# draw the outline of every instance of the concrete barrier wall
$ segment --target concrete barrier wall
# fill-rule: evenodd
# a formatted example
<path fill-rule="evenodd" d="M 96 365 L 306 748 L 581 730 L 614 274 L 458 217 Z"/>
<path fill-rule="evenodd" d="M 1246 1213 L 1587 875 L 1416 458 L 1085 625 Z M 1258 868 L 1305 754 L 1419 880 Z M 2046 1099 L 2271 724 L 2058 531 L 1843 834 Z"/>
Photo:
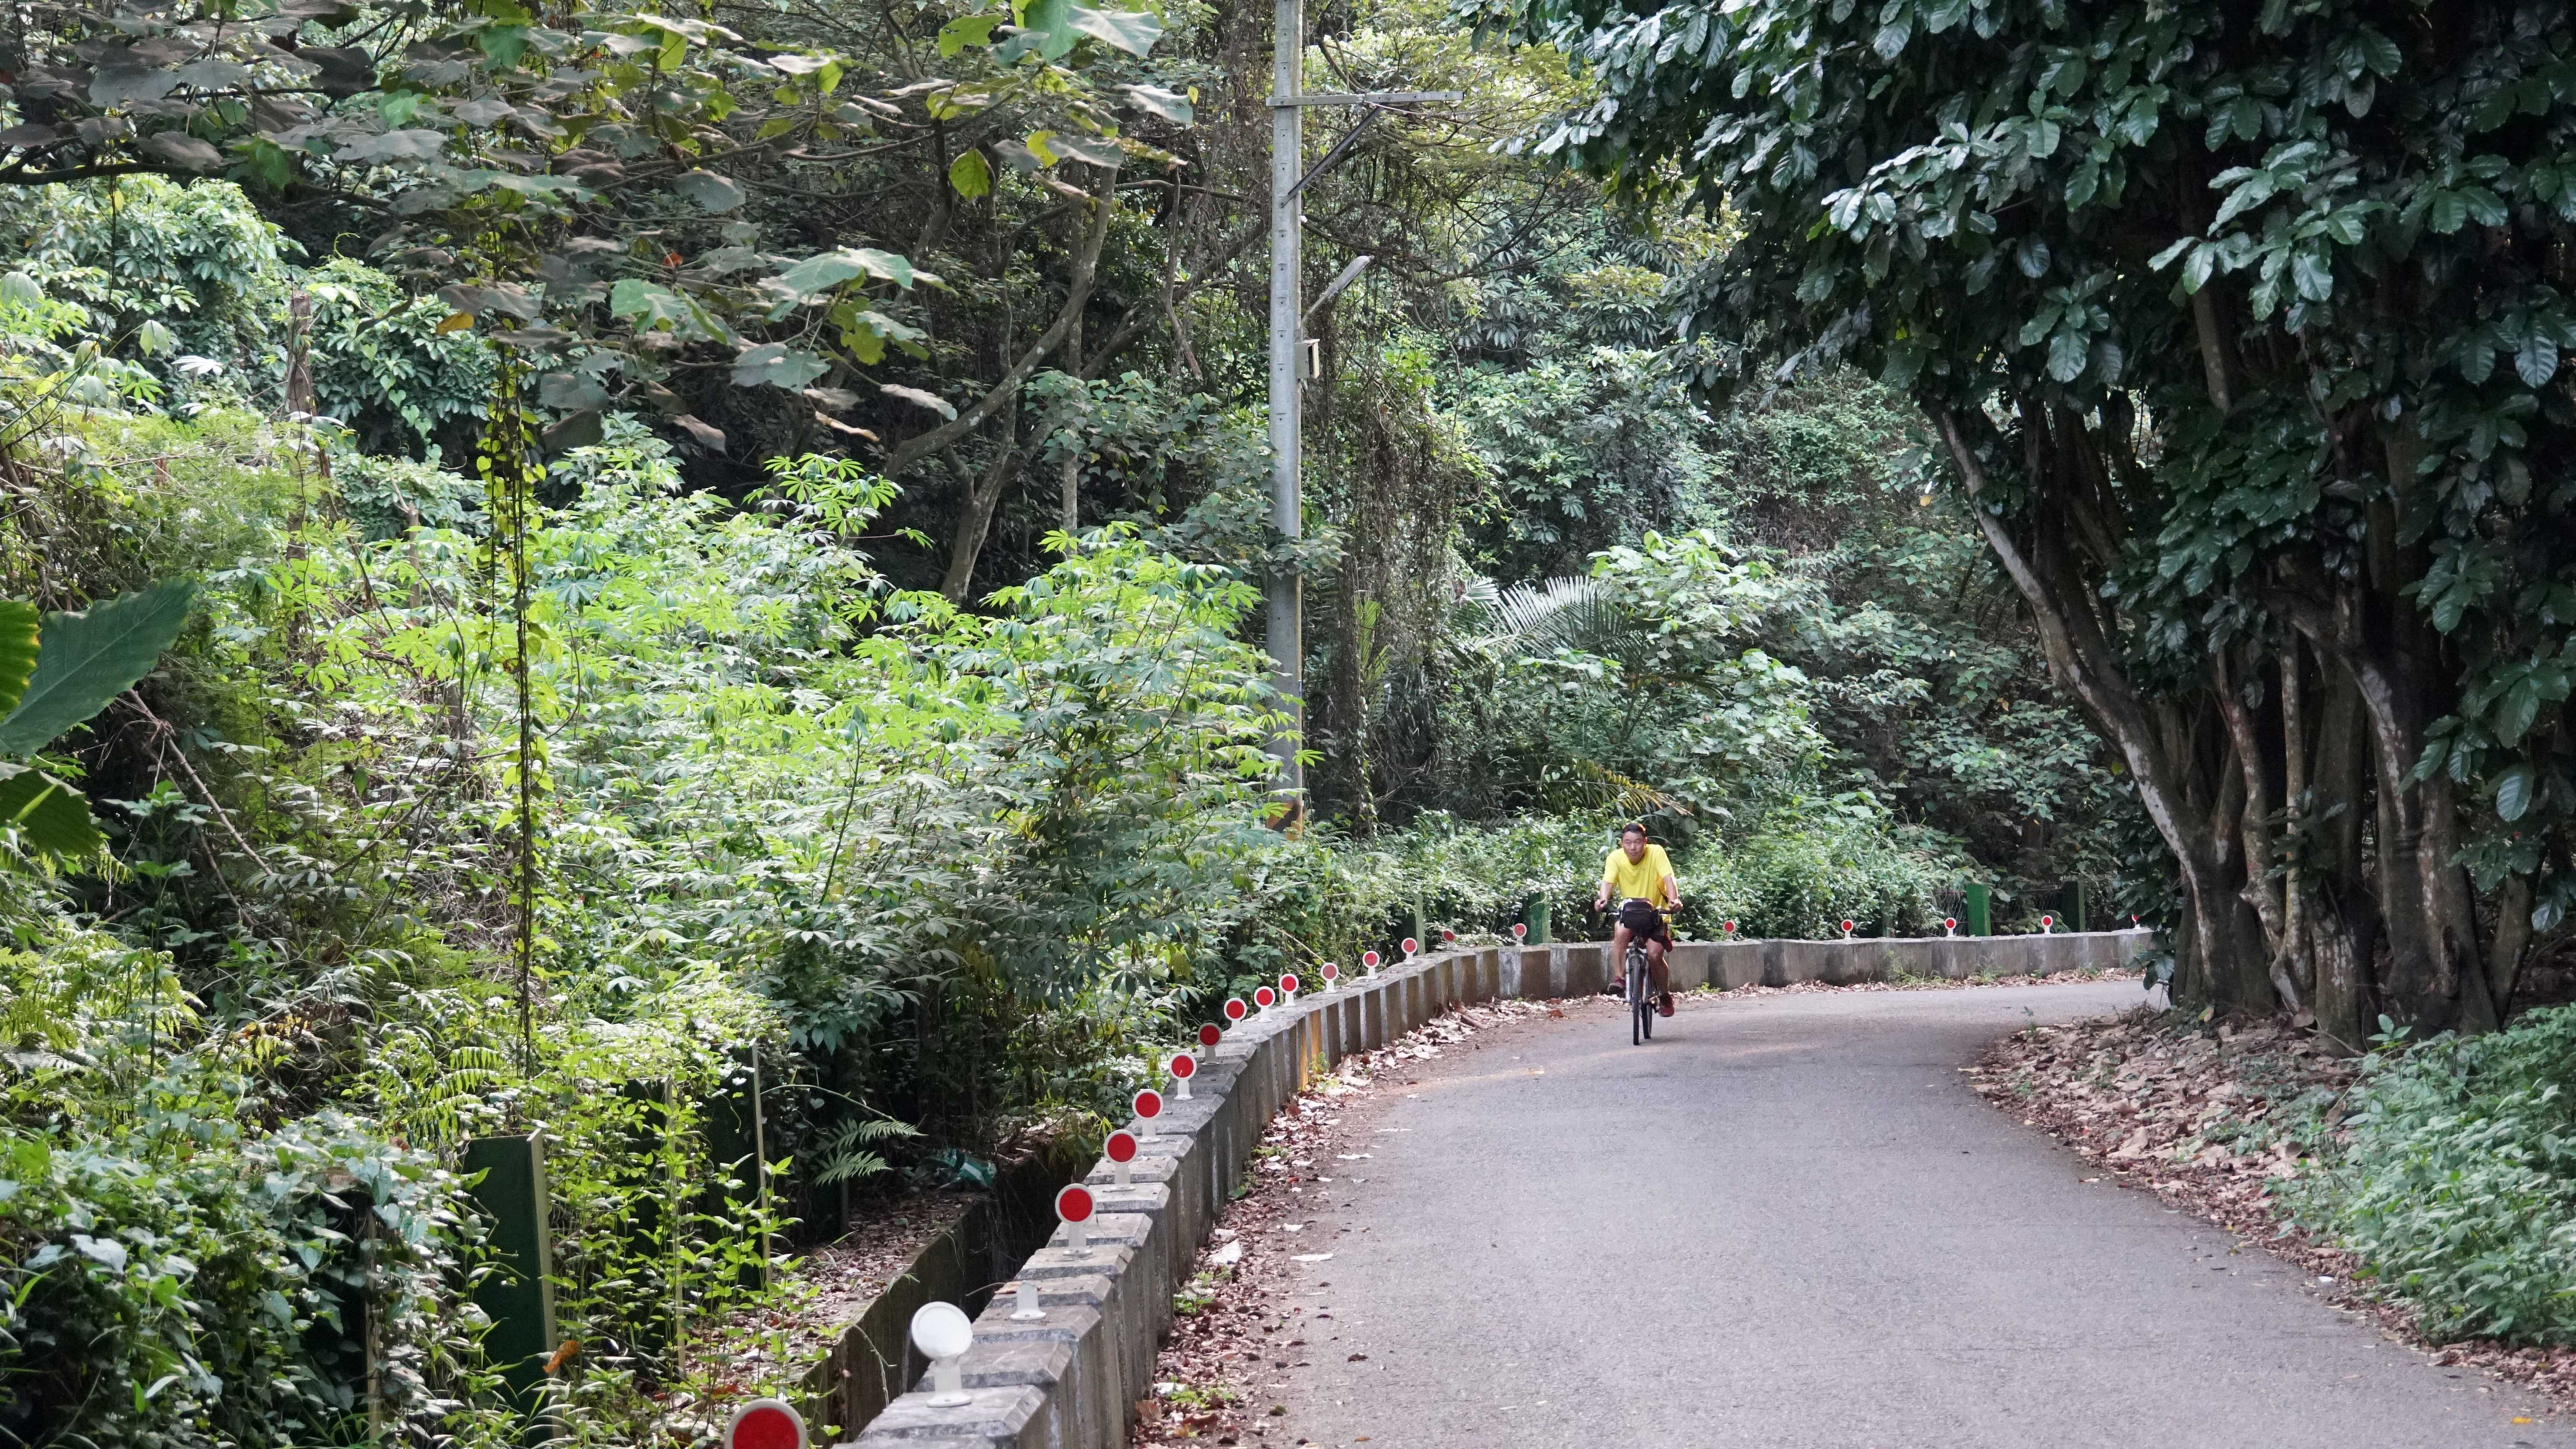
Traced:
<path fill-rule="evenodd" d="M 1450 1007 L 1506 997 L 1540 999 L 1599 991 L 1608 978 L 1607 947 L 1597 942 L 1459 950 L 1418 958 L 1257 1016 L 1237 1027 L 1206 1057 L 1187 1101 L 1170 1100 L 1160 1120 L 1127 1124 L 1143 1144 L 1123 1189 L 1105 1159 L 1088 1176 L 1099 1204 L 1083 1251 L 1071 1251 L 1061 1230 L 1018 1268 L 1020 1278 L 1038 1284 L 1044 1320 L 1014 1322 L 1015 1294 L 997 1293 L 975 1324 L 976 1342 L 962 1363 L 969 1403 L 934 1407 L 926 1383 L 889 1403 L 857 1437 L 861 1445 L 1013 1446 L 1017 1449 L 1124 1449 L 1136 1402 L 1150 1393 L 1156 1352 L 1200 1247 L 1276 1112 L 1344 1056 L 1381 1047 Z M 2150 932 L 2132 931 L 2042 936 L 1679 944 L 1671 955 L 1674 987 L 1892 980 L 1901 975 L 1955 979 L 2117 967 L 2147 948 Z"/>

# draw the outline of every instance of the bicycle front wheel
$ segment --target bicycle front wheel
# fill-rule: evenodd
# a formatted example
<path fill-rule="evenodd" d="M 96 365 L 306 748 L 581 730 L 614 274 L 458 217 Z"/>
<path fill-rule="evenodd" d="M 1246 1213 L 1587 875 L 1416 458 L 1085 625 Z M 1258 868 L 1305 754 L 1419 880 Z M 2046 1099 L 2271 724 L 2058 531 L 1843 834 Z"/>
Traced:
<path fill-rule="evenodd" d="M 1632 1018 L 1632 1045 L 1641 1045 L 1651 1037 L 1651 1016 L 1654 1000 L 1649 979 L 1648 954 L 1640 947 L 1631 946 L 1627 959 L 1627 996 Z"/>

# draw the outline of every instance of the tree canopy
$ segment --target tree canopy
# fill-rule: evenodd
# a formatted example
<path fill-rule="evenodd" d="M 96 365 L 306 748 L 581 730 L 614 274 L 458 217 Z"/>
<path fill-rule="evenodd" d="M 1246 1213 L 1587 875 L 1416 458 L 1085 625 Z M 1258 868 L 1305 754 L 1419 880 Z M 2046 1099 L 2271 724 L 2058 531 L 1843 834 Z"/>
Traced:
<path fill-rule="evenodd" d="M 1731 218 L 1741 236 L 1693 278 L 1679 306 L 1706 395 L 1735 397 L 1820 368 L 1855 364 L 1908 391 L 1938 434 L 1949 473 L 2036 618 L 2053 675 L 2118 752 L 2168 851 L 2185 921 L 2184 988 L 2232 1006 L 2288 1000 L 2355 1045 L 2380 1009 L 2423 1026 L 2492 1024 L 2527 957 L 2564 939 L 2575 794 L 2564 708 L 2572 675 L 2570 514 L 2567 247 L 2575 221 L 2576 29 L 2561 6 L 2270 1 L 2260 6 L 2067 5 L 2047 0 L 1785 0 L 1628 6 L 1540 0 L 1478 11 L 1483 24 L 1562 45 L 1601 86 L 1534 144 L 1638 203 L 1677 198 Z"/>

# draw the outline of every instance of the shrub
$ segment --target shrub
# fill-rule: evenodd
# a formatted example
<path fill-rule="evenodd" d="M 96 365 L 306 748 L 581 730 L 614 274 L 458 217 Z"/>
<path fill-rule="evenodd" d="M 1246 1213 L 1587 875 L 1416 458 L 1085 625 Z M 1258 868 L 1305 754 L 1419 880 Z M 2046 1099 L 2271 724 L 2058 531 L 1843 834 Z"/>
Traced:
<path fill-rule="evenodd" d="M 242 1068 L 267 1051 L 265 1032 L 222 1033 L 192 1052 L 172 1049 L 197 1023 L 166 957 L 78 927 L 34 897 L 29 877 L 0 868 L 0 912 L 24 948 L 0 956 L 0 1267 L 0 1442 L 142 1449 L 361 1442 L 375 1425 L 410 1442 L 488 1438 L 496 1416 L 467 1408 L 478 1319 L 460 1300 L 478 1250 L 458 1176 L 354 1114 L 328 1110 L 265 1127 L 274 1103 Z"/>
<path fill-rule="evenodd" d="M 2409 1050 L 2384 1049 L 2371 1057 L 2353 1094 L 2347 1144 L 2333 1165 L 2297 1195 L 2300 1216 L 2350 1247 L 2390 1293 L 2418 1309 L 2425 1332 L 2438 1339 L 2489 1336 L 2525 1343 L 2576 1343 L 2576 1103 L 2563 1090 L 2576 1068 L 2576 1006 L 2530 1012 L 2503 1032 L 2470 1038 L 2445 1036 Z"/>
<path fill-rule="evenodd" d="M 1698 884 L 1684 891 L 1692 905 L 1684 921 L 1697 934 L 1713 936 L 1727 918 L 1738 922 L 1738 934 L 1758 938 L 1828 938 L 1840 935 L 1839 921 L 1850 918 L 1863 936 L 1931 934 L 1935 920 L 1934 891 L 1950 876 L 1947 867 L 1927 856 L 1899 849 L 1877 823 L 1821 814 L 1793 823 L 1772 823 L 1726 851 L 1702 851 L 1692 861 Z"/>

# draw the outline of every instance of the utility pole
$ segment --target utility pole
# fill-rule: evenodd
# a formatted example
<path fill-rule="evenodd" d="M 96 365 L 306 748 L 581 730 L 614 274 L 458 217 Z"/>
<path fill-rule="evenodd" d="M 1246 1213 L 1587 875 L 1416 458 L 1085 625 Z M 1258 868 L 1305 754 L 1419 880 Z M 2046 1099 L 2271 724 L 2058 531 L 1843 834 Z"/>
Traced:
<path fill-rule="evenodd" d="M 1270 308 L 1268 396 L 1272 476 L 1272 525 L 1291 544 L 1302 535 L 1301 391 L 1299 373 L 1303 348 L 1301 307 L 1303 135 L 1301 97 L 1304 42 L 1302 0 L 1275 0 Z M 1302 632 L 1302 580 L 1294 566 L 1273 568 L 1267 586 L 1267 641 L 1276 689 L 1289 716 L 1288 727 L 1271 746 L 1280 761 L 1280 787 L 1289 818 L 1303 805 L 1303 779 L 1295 753 L 1303 737 Z"/>
<path fill-rule="evenodd" d="M 1282 539 L 1292 544 L 1302 536 L 1302 377 L 1305 349 L 1302 292 L 1302 190 L 1342 157 L 1353 137 L 1346 137 L 1310 173 L 1304 166 L 1302 113 L 1310 105 L 1355 105 L 1373 108 L 1422 101 L 1459 102 L 1458 92 L 1385 92 L 1307 95 L 1302 89 L 1304 34 L 1302 0 L 1275 0 L 1272 175 L 1269 370 L 1269 441 L 1273 457 L 1271 522 Z M 1288 728 L 1271 742 L 1280 763 L 1280 791 L 1287 806 L 1283 823 L 1303 809 L 1303 778 L 1295 753 L 1304 736 L 1302 581 L 1294 567 L 1275 567 L 1267 583 L 1267 643 L 1274 685 L 1290 718 Z M 1319 306 L 1357 277 L 1356 263 L 1318 301 Z"/>

